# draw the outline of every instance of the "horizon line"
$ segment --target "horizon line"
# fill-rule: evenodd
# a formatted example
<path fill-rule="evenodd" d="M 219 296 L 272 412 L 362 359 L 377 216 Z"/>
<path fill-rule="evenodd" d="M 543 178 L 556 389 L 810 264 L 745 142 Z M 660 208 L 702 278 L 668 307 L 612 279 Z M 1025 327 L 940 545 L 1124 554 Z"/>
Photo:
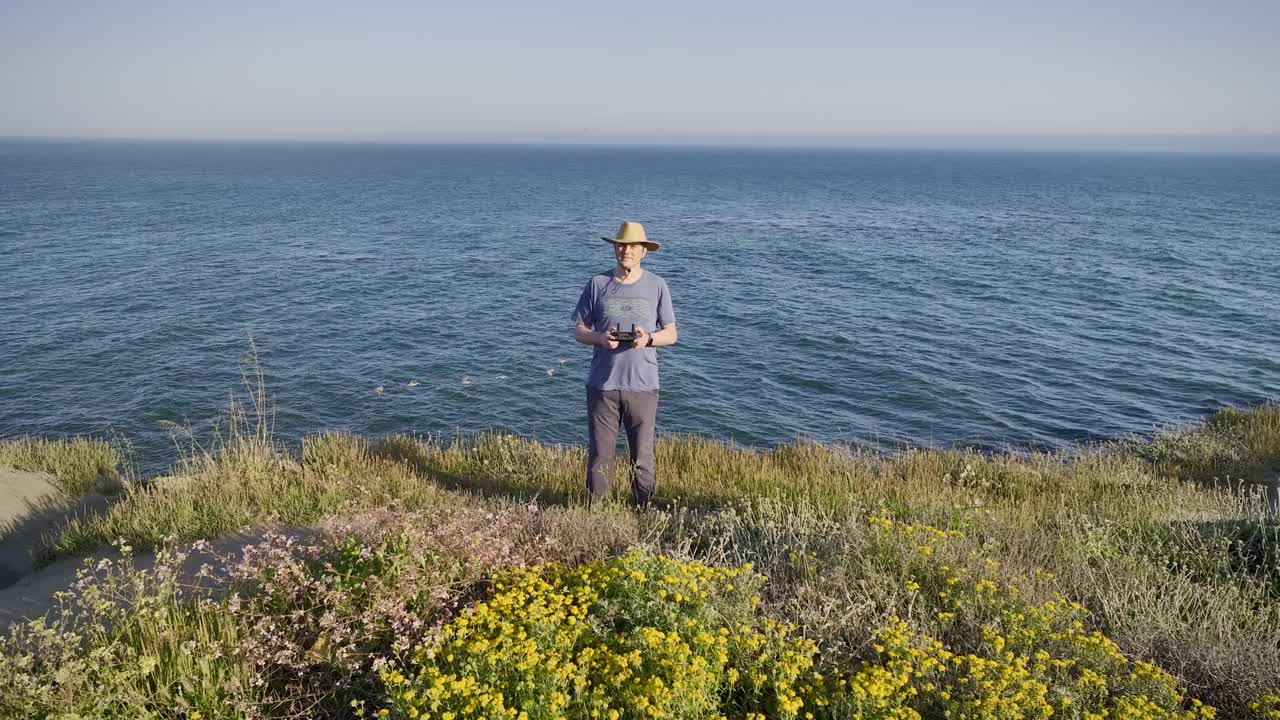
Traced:
<path fill-rule="evenodd" d="M 309 145 L 470 146 L 552 146 L 716 149 L 919 150 L 1062 152 L 1143 152 L 1214 154 L 1280 154 L 1280 132 L 1239 134 L 1213 133 L 1103 133 L 1081 134 L 1028 133 L 983 133 L 881 134 L 800 137 L 784 136 L 647 136 L 592 139 L 560 136 L 424 136 L 420 137 L 361 135 L 274 136 L 268 135 L 90 135 L 0 134 L 0 142 L 133 142 L 226 144 L 231 143 Z"/>

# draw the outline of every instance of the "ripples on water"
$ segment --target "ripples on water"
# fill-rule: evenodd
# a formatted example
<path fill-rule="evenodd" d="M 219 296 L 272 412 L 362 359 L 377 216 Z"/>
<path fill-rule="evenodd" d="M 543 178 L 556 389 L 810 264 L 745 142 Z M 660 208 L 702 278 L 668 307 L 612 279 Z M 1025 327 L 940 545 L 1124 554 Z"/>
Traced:
<path fill-rule="evenodd" d="M 451 433 L 503 428 L 550 442 L 585 442 L 583 385 L 590 350 L 572 343 L 570 311 L 587 277 L 612 265 L 610 247 L 597 238 L 623 219 L 641 220 L 664 247 L 645 262 L 671 285 L 680 329 L 680 345 L 661 351 L 663 390 L 659 427 L 761 445 L 804 437 L 865 443 L 1052 447 L 1195 418 L 1221 405 L 1250 403 L 1280 396 L 1280 156 L 1244 156 L 318 145 L 10 142 L 0 149 L 0 435 L 118 432 L 135 440 L 152 470 L 171 459 L 166 420 L 206 427 L 240 383 L 239 357 L 256 336 L 284 437 L 321 431 Z"/>

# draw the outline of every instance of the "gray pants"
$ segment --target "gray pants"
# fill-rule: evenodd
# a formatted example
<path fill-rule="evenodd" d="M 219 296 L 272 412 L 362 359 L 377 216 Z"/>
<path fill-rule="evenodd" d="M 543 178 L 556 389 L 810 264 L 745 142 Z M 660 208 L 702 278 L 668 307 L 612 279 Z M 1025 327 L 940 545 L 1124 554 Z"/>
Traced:
<path fill-rule="evenodd" d="M 616 449 L 617 435 L 620 423 L 625 426 L 630 457 L 633 467 L 632 494 L 634 502 L 641 505 L 647 504 L 655 488 L 655 446 L 658 391 L 641 391 L 599 390 L 587 387 L 587 400 L 589 434 L 587 480 L 589 502 L 604 498 L 609 492 Z"/>

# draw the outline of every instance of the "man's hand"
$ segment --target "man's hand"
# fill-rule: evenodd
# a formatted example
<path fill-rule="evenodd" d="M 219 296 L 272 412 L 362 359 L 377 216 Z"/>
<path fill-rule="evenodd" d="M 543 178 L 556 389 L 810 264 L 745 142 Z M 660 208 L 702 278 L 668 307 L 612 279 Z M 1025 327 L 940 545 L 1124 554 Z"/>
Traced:
<path fill-rule="evenodd" d="M 634 328 L 636 335 L 634 340 L 632 341 L 631 346 L 634 349 L 644 348 L 648 344 L 649 334 L 640 326 L 636 325 Z"/>
<path fill-rule="evenodd" d="M 601 346 L 611 350 L 619 348 L 619 342 L 616 338 L 614 330 L 611 328 L 599 334 L 599 339 L 598 344 Z"/>

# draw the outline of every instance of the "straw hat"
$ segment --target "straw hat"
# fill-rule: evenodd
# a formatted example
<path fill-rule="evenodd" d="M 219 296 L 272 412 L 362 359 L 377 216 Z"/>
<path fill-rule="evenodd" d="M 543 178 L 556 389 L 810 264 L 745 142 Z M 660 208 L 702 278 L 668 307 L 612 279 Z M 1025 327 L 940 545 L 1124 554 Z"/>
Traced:
<path fill-rule="evenodd" d="M 606 241 L 615 244 L 642 244 L 650 251 L 658 251 L 660 244 L 647 239 L 643 225 L 639 222 L 625 221 L 620 226 L 616 237 L 601 236 Z"/>

